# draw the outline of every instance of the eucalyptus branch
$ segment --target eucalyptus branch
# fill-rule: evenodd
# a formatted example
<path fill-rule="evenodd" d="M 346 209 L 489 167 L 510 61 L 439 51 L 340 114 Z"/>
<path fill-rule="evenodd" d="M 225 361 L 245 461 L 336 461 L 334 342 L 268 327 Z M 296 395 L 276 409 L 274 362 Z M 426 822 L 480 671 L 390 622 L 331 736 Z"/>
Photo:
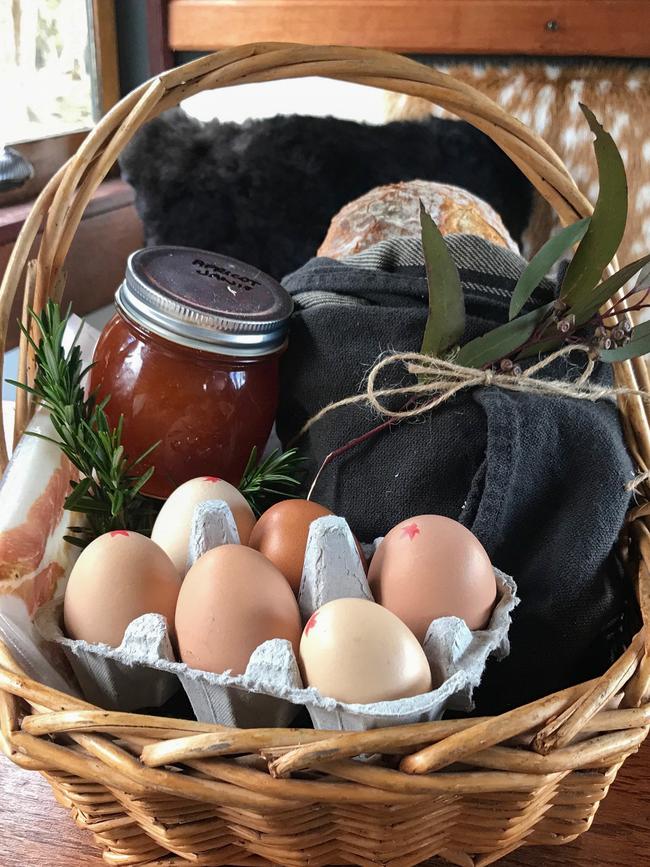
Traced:
<path fill-rule="evenodd" d="M 627 212 L 627 183 L 622 159 L 613 139 L 602 127 L 587 107 L 580 106 L 595 137 L 594 146 L 599 175 L 599 195 L 593 215 L 566 227 L 544 245 L 523 271 L 513 290 L 509 314 L 509 321 L 464 344 L 454 358 L 459 364 L 470 367 L 513 370 L 523 358 L 560 348 L 576 337 L 592 346 L 605 362 L 650 352 L 650 333 L 632 327 L 627 319 L 610 327 L 603 324 L 608 318 L 649 308 L 646 294 L 627 308 L 620 306 L 642 291 L 640 283 L 647 283 L 650 254 L 630 263 L 603 280 L 602 273 L 613 258 L 624 232 Z M 529 305 L 540 282 L 558 260 L 579 241 L 578 246 L 566 272 L 556 302 L 521 314 L 524 306 Z M 452 257 L 444 244 L 430 245 L 425 257 L 428 277 L 450 262 Z M 613 300 L 619 291 L 641 271 L 637 286 L 621 299 Z M 423 246 L 426 252 L 425 236 L 423 230 Z M 608 304 L 606 313 L 598 312 Z"/>

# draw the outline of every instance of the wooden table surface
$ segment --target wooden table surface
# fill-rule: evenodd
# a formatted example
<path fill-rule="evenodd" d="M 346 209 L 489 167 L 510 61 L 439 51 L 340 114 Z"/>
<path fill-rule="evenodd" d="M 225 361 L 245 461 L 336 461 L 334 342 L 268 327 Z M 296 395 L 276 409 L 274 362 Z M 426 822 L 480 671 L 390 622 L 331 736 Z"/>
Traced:
<path fill-rule="evenodd" d="M 504 867 L 639 867 L 650 863 L 650 742 L 638 754 L 628 759 L 598 812 L 591 830 L 566 847 L 523 848 L 498 863 Z M 0 755 L 0 867 L 97 867 L 104 863 L 91 843 L 90 835 L 76 828 L 64 809 L 55 802 L 49 786 L 39 774 L 22 771 Z"/>

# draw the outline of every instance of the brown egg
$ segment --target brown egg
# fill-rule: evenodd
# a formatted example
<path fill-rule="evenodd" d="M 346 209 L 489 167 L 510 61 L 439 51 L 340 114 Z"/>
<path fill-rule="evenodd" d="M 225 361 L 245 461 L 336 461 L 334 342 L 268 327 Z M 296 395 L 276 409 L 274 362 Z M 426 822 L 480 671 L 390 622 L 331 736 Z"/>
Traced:
<path fill-rule="evenodd" d="M 421 646 L 410 630 L 388 610 L 368 600 L 352 598 L 341 598 L 327 603 L 312 615 L 305 627 L 300 644 L 300 665 L 305 683 L 316 688 L 324 696 L 348 703 L 366 703 L 404 698 L 428 692 L 432 686 L 430 667 Z"/>
<path fill-rule="evenodd" d="M 237 488 L 218 477 L 200 477 L 188 481 L 176 488 L 165 503 L 157 517 L 152 532 L 152 539 L 166 551 L 176 566 L 181 577 L 186 574 L 190 537 L 194 512 L 197 505 L 210 500 L 221 500 L 226 502 L 232 511 L 241 543 L 246 545 L 255 522 L 255 516 L 249 504 Z"/>
<path fill-rule="evenodd" d="M 67 584 L 64 602 L 64 624 L 67 635 L 74 639 L 82 639 L 91 643 L 103 643 L 115 647 L 120 645 L 127 627 L 136 618 L 147 613 L 158 613 L 164 615 L 173 636 L 175 610 L 181 582 L 173 563 L 164 551 L 147 537 L 131 531 L 118 530 L 100 536 L 84 549 L 74 566 Z"/>
<path fill-rule="evenodd" d="M 269 508 L 260 518 L 253 529 L 248 544 L 265 555 L 282 573 L 289 582 L 295 594 L 299 592 L 310 525 L 316 519 L 334 514 L 329 510 L 315 502 L 298 499 L 290 499 L 278 503 Z M 366 562 L 358 542 L 356 543 L 365 570 Z"/>
<path fill-rule="evenodd" d="M 422 515 L 403 521 L 391 530 L 379 546 L 371 562 L 368 577 L 374 599 L 399 617 L 414 633 L 421 643 L 424 639 L 429 625 L 434 619 L 445 616 L 456 616 L 462 618 L 471 630 L 482 629 L 488 624 L 496 598 L 497 591 L 494 570 L 485 549 L 474 535 L 457 521 L 438 515 Z"/>
<path fill-rule="evenodd" d="M 240 545 L 224 545 L 209 551 L 197 560 L 185 577 L 178 600 L 175 620 L 180 658 L 192 668 L 219 673 L 230 669 L 233 674 L 243 674 L 253 651 L 265 641 L 276 638 L 287 639 L 292 643 L 297 656 L 301 629 L 301 620 L 296 600 L 287 581 L 271 562 L 258 552 Z"/>

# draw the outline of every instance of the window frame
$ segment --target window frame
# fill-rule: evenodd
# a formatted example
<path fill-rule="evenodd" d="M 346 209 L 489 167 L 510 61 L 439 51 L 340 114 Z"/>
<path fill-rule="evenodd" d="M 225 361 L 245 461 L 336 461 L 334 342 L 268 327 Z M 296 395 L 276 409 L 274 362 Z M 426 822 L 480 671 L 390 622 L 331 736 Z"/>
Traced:
<path fill-rule="evenodd" d="M 26 202 L 36 197 L 54 174 L 76 151 L 89 130 L 82 129 L 59 135 L 46 136 L 12 145 L 34 166 L 34 174 L 30 181 L 17 189 L 0 193 L 0 209 Z M 115 0 L 92 0 L 87 7 L 92 15 L 91 23 L 96 79 L 96 107 L 101 117 L 119 100 L 120 95 L 115 8 Z"/>

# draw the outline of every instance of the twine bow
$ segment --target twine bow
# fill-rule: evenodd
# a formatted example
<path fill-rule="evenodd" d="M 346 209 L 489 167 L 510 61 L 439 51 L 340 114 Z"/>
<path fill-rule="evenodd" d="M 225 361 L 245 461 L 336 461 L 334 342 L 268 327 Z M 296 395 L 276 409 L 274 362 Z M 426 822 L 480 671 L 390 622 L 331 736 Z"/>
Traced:
<path fill-rule="evenodd" d="M 371 369 L 367 379 L 365 391 L 328 404 L 308 420 L 295 438 L 297 440 L 326 415 L 345 406 L 366 403 L 380 415 L 395 422 L 422 415 L 443 404 L 459 392 L 479 386 L 494 386 L 510 391 L 565 397 L 593 402 L 604 399 L 612 401 L 619 397 L 630 396 L 638 397 L 645 403 L 650 403 L 650 393 L 639 389 L 592 384 L 589 380 L 595 365 L 593 349 L 584 343 L 562 347 L 520 373 L 505 372 L 465 367 L 451 361 L 414 352 L 394 353 L 379 359 Z M 587 361 L 585 369 L 575 381 L 539 379 L 534 376 L 559 359 L 575 352 L 585 354 Z M 417 377 L 417 381 L 393 387 L 378 387 L 378 380 L 390 367 L 401 366 L 405 373 Z M 627 488 L 632 491 L 650 478 L 650 472 L 643 472 L 628 483 Z M 405 401 L 401 408 L 393 409 L 386 402 L 396 396 L 403 396 Z"/>

